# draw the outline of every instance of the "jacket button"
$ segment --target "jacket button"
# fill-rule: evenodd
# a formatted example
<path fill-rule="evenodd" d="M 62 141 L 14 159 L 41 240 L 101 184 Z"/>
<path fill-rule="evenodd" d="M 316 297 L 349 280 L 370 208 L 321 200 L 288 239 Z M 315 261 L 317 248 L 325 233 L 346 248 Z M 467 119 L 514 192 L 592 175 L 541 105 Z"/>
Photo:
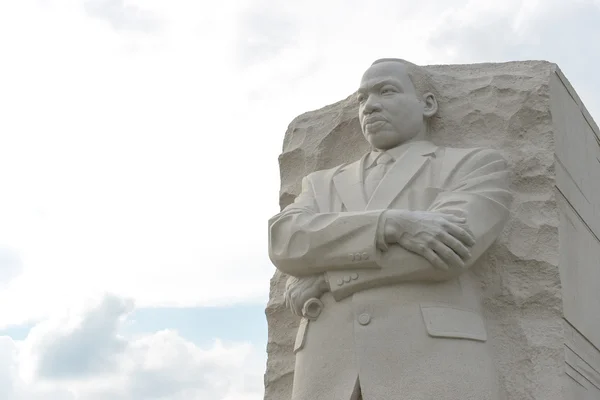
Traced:
<path fill-rule="evenodd" d="M 348 276 L 344 276 L 343 278 L 344 282 L 348 283 L 349 282 L 351 281 L 351 277 L 347 275 Z"/>
<path fill-rule="evenodd" d="M 362 254 L 362 260 L 368 260 L 369 258 L 369 254 L 365 252 L 363 253 Z"/>
<path fill-rule="evenodd" d="M 349 254 L 349 258 L 351 261 L 355 261 L 355 254 L 351 253 Z"/>
<path fill-rule="evenodd" d="M 354 280 L 358 279 L 358 275 L 359 277 L 358 273 L 352 273 L 350 276 L 352 280 Z"/>
<path fill-rule="evenodd" d="M 337 284 L 338 286 L 342 286 L 344 283 L 344 281 L 340 278 L 339 280 L 338 278 Z"/>
<path fill-rule="evenodd" d="M 364 313 L 360 315 L 359 314 L 358 321 L 362 326 L 369 324 L 371 319 L 370 315 L 366 313 Z"/>

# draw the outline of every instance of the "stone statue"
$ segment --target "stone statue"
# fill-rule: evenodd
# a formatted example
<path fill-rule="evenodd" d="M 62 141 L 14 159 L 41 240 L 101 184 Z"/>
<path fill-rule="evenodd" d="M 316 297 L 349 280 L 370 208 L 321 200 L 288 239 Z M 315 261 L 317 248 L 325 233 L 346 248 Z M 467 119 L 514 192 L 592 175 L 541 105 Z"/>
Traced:
<path fill-rule="evenodd" d="M 476 284 L 464 271 L 473 265 L 502 232 L 512 197 L 509 191 L 507 163 L 497 151 L 483 148 L 463 149 L 437 146 L 428 140 L 429 121 L 438 111 L 436 92 L 426 70 L 404 60 L 383 59 L 375 62 L 363 75 L 358 94 L 360 125 L 373 150 L 356 162 L 313 173 L 303 179 L 301 193 L 294 202 L 269 220 L 269 252 L 271 260 L 279 270 L 289 275 L 285 296 L 287 306 L 302 319 L 295 342 L 296 362 L 292 400 L 372 400 L 399 399 L 498 400 L 500 396 Z"/>

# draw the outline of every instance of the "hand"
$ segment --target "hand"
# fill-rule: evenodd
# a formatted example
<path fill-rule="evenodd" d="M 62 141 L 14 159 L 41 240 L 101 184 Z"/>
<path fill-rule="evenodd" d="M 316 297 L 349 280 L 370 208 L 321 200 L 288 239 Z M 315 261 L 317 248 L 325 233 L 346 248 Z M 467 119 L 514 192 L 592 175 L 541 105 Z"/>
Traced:
<path fill-rule="evenodd" d="M 470 249 L 475 243 L 475 239 L 466 226 L 466 218 L 458 217 L 454 215 L 434 212 L 396 210 L 387 210 L 385 217 L 384 233 L 386 244 L 398 244 L 408 250 L 424 257 L 435 267 L 445 270 L 457 268 L 461 269 L 465 267 L 465 261 L 471 257 Z"/>
<path fill-rule="evenodd" d="M 327 283 L 323 274 L 299 278 L 291 276 L 288 279 L 286 283 L 286 289 L 284 295 L 286 308 L 290 308 L 293 313 L 298 316 L 302 316 L 302 310 L 306 301 L 312 298 L 319 299 L 328 289 Z"/>

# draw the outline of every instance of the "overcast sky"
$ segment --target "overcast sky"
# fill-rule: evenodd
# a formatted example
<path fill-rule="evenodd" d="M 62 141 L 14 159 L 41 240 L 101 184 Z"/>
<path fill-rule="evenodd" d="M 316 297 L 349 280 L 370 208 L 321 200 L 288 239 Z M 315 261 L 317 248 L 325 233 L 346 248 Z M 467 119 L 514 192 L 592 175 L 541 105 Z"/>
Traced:
<path fill-rule="evenodd" d="M 377 57 L 402 57 L 419 64 L 439 64 L 542 59 L 558 63 L 594 117 L 600 119 L 600 0 L 369 0 L 307 0 L 299 1 L 255 0 L 0 0 L 0 399 L 107 400 L 262 400 L 266 334 L 263 310 L 273 269 L 266 252 L 266 220 L 278 210 L 278 156 L 287 124 L 299 114 L 345 98 L 355 90 L 363 70 Z"/>

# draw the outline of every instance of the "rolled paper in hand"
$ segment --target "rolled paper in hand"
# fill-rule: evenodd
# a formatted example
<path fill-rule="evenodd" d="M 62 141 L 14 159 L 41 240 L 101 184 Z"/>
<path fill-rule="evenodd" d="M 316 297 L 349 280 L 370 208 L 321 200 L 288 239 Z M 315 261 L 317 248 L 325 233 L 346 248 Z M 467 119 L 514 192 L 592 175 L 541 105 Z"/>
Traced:
<path fill-rule="evenodd" d="M 319 316 L 324 305 L 319 299 L 315 298 L 309 298 L 304 304 L 302 311 L 302 315 L 306 318 L 310 320 L 315 320 Z"/>

